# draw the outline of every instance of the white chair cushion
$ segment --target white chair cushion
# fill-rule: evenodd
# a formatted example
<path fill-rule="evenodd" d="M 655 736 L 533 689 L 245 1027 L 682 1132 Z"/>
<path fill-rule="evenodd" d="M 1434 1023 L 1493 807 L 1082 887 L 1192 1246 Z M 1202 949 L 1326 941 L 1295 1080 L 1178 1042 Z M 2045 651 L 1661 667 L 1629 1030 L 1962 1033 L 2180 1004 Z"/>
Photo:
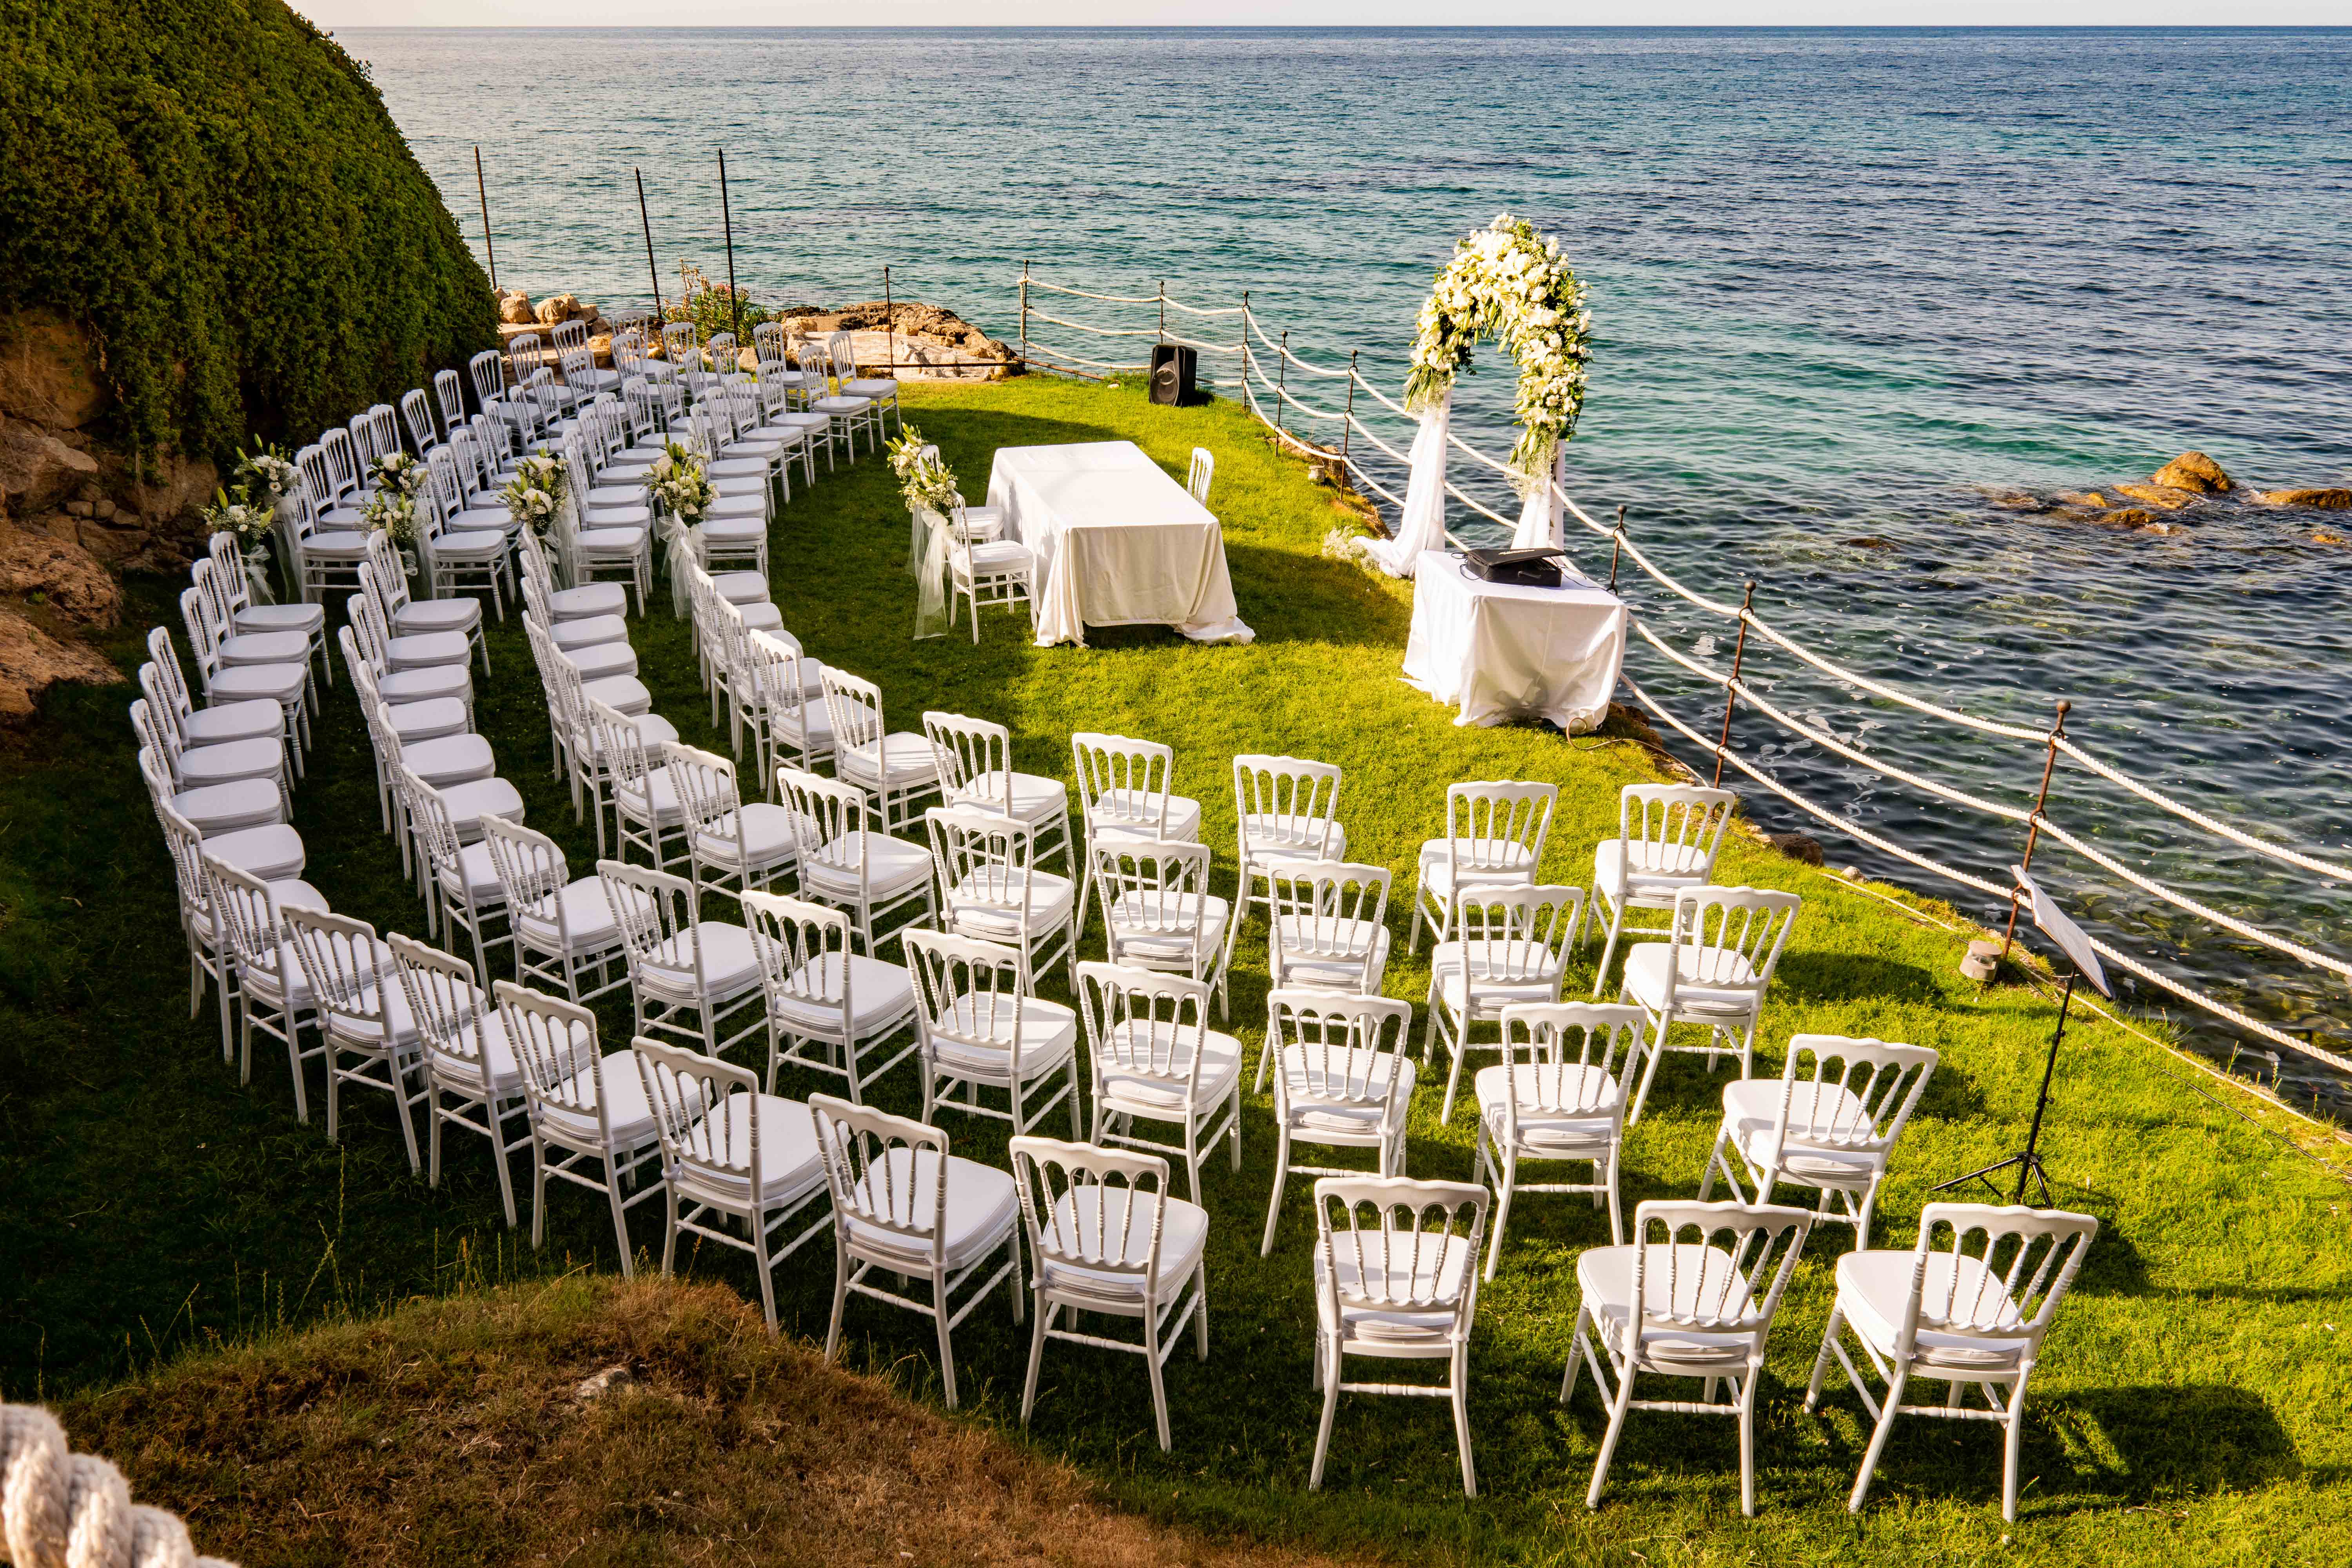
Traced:
<path fill-rule="evenodd" d="M 1706 885 L 1706 858 L 1696 846 L 1613 839 L 1603 839 L 1594 849 L 1594 880 L 1600 888 L 1613 894 L 1622 872 L 1626 879 L 1628 898 L 1671 908 L 1675 889 Z"/>
<path fill-rule="evenodd" d="M 739 868 L 747 861 L 751 867 L 766 867 L 789 858 L 797 852 L 798 834 L 814 835 L 816 825 L 782 805 L 753 801 L 719 819 L 695 835 L 693 851 L 706 860 Z"/>
<path fill-rule="evenodd" d="M 1318 1321 L 1327 1332 L 1337 1327 L 1349 1338 L 1379 1342 L 1396 1348 L 1434 1344 L 1441 1354 L 1455 1318 L 1452 1304 L 1467 1286 L 1475 1259 L 1466 1237 L 1452 1236 L 1440 1242 L 1425 1237 L 1399 1247 L 1395 1278 L 1376 1291 L 1382 1296 L 1415 1296 L 1450 1303 L 1435 1310 L 1339 1305 L 1338 1324 L 1332 1321 L 1333 1303 L 1323 1288 L 1328 1268 L 1323 1247 L 1317 1246 L 1314 1266 Z M 1378 1283 L 1390 1278 L 1386 1238 L 1376 1233 L 1362 1233 L 1360 1243 L 1343 1240 L 1333 1247 L 1339 1295 L 1363 1294 L 1367 1277 Z"/>
<path fill-rule="evenodd" d="M 1194 928 L 1201 928 L 1197 945 L 1204 954 L 1219 946 L 1231 909 L 1226 900 L 1211 895 L 1201 898 L 1197 912 L 1187 909 L 1191 900 L 1129 891 L 1109 903 L 1105 915 L 1118 945 L 1119 960 L 1150 965 L 1168 963 L 1189 963 L 1195 947 Z"/>
<path fill-rule="evenodd" d="M 1213 1031 L 1177 1033 L 1171 1022 L 1154 1021 L 1149 1047 L 1137 1022 L 1130 1020 L 1116 1026 L 1097 1055 L 1096 1067 L 1101 1081 L 1100 1093 L 1106 1102 L 1163 1113 L 1180 1113 L 1185 1099 L 1186 1079 L 1192 1069 L 1197 1037 L 1201 1063 L 1199 1082 L 1192 1099 L 1197 1110 L 1218 1104 L 1241 1075 L 1242 1046 L 1234 1037 Z M 1164 1071 L 1142 1070 L 1144 1063 L 1164 1066 Z"/>
<path fill-rule="evenodd" d="M 584 687 L 621 679 L 634 679 L 640 665 L 634 648 L 625 640 L 600 642 L 562 651 L 577 666 Z M 598 700 L 625 712 L 641 713 L 649 710 L 649 694 L 644 707 L 634 708 L 601 696 Z"/>
<path fill-rule="evenodd" d="M 957 931 L 988 940 L 1015 941 L 1047 931 L 1069 919 L 1076 893 L 1072 880 L 1051 873 L 991 866 L 979 868 L 949 890 L 945 901 L 948 920 Z M 1022 908 L 1025 886 L 1027 907 Z"/>
<path fill-rule="evenodd" d="M 1956 1279 L 1953 1254 L 1935 1251 L 1927 1258 L 1922 1294 L 1922 1319 L 1916 1343 L 1922 1363 L 1954 1370 L 1995 1370 L 2013 1366 L 2031 1342 L 2022 1320 L 1997 1274 L 1989 1276 L 1979 1258 L 1958 1258 Z M 1893 1355 L 1918 1259 L 1915 1251 L 1885 1249 L 1850 1252 L 1836 1262 L 1837 1302 L 1853 1328 L 1884 1357 Z M 1928 1326 L 1948 1303 L 1958 1315 L 1981 1318 L 1995 1335 L 1956 1334 Z M 2011 1326 L 2021 1331 L 2015 1338 L 1999 1336 L 1998 1331 Z"/>
<path fill-rule="evenodd" d="M 413 772 L 436 789 L 493 776 L 497 763 L 491 744 L 485 737 L 470 732 L 462 732 L 404 746 L 403 762 Z"/>
<path fill-rule="evenodd" d="M 1423 841 L 1417 863 L 1423 889 L 1441 898 L 1449 897 L 1457 882 L 1464 887 L 1531 884 L 1536 868 L 1535 858 L 1525 845 L 1507 840 L 1469 839 L 1455 841 L 1442 838 Z"/>
<path fill-rule="evenodd" d="M 436 632 L 391 637 L 385 648 L 387 662 L 394 671 L 445 666 L 464 667 L 471 658 L 470 641 L 460 633 Z"/>
<path fill-rule="evenodd" d="M 802 966 L 788 978 L 791 994 L 772 994 L 771 1016 L 779 1027 L 788 1032 L 835 1037 L 841 1028 L 842 954 L 826 953 L 814 963 Z M 850 1029 L 861 1040 L 910 1016 L 916 1000 L 910 972 L 900 966 L 850 953 L 847 967 L 851 1008 Z"/>
<path fill-rule="evenodd" d="M 1675 1244 L 1670 1268 L 1664 1245 L 1651 1247 L 1643 1278 L 1644 1310 L 1654 1315 L 1678 1311 L 1686 1317 L 1701 1307 L 1711 1321 L 1736 1321 L 1749 1308 L 1749 1291 L 1731 1255 L 1721 1248 L 1695 1243 Z M 1603 1342 L 1622 1354 L 1632 1311 L 1635 1245 L 1588 1248 L 1579 1255 L 1576 1270 L 1580 1295 Z M 1644 1361 L 1706 1365 L 1745 1361 L 1753 1334 L 1663 1325 L 1644 1332 L 1640 1351 Z"/>
<path fill-rule="evenodd" d="M 309 637 L 301 631 L 270 631 L 236 634 L 225 638 L 215 650 L 219 662 L 228 665 L 245 665 L 290 662 L 301 664 L 310 657 Z"/>
<path fill-rule="evenodd" d="M 517 788 L 504 778 L 493 777 L 455 784 L 441 792 L 452 823 L 462 839 L 470 839 L 479 836 L 479 819 L 486 815 L 494 815 L 520 824 L 524 818 L 524 803 Z"/>
<path fill-rule="evenodd" d="M 1653 1011 L 1664 1007 L 1670 951 L 1676 954 L 1675 1007 L 1678 1013 L 1704 1011 L 1744 1016 L 1755 1004 L 1754 968 L 1744 955 L 1735 951 L 1654 942 L 1635 944 L 1628 949 L 1623 966 L 1623 984 L 1630 996 Z"/>
<path fill-rule="evenodd" d="M 278 632 L 292 631 L 314 636 L 323 631 L 326 609 L 322 605 L 295 603 L 277 605 L 249 605 L 236 611 L 233 629 L 238 632 Z"/>
<path fill-rule="evenodd" d="M 758 1170 L 762 1205 L 770 1208 L 791 1205 L 823 1184 L 824 1178 L 813 1113 L 805 1101 L 763 1094 L 733 1094 L 705 1119 L 713 1124 L 693 1141 L 693 1146 L 724 1152 L 742 1173 L 695 1163 L 683 1163 L 677 1176 L 681 1193 L 703 1195 L 739 1208 L 749 1200 L 752 1127 L 756 1116 L 759 1137 Z"/>
<path fill-rule="evenodd" d="M 1321 1132 L 1362 1136 L 1378 1131 L 1386 1113 L 1391 1078 L 1398 1079 L 1395 1116 L 1400 1124 L 1407 1115 L 1418 1072 L 1414 1061 L 1402 1053 L 1358 1048 L 1329 1050 L 1295 1046 L 1284 1047 L 1276 1062 L 1293 1131 L 1311 1137 Z"/>
<path fill-rule="evenodd" d="M 1097 796 L 1088 831 L 1099 841 L 1107 844 L 1147 840 L 1198 841 L 1202 813 L 1199 801 L 1171 795 L 1163 799 L 1149 793 L 1127 789 L 1106 790 Z"/>
<path fill-rule="evenodd" d="M 205 836 L 203 852 L 268 883 L 298 878 L 306 866 L 306 849 L 299 834 L 292 826 L 276 823 Z"/>
<path fill-rule="evenodd" d="M 304 696 L 309 683 L 308 666 L 303 663 L 276 663 L 216 668 L 207 684 L 207 695 L 214 709 L 265 700 L 280 707 L 283 720 L 283 705 Z"/>
<path fill-rule="evenodd" d="M 439 633 L 468 632 L 481 624 L 482 606 L 478 601 L 463 598 L 415 600 L 401 607 L 392 619 L 392 631 L 401 636 Z"/>
<path fill-rule="evenodd" d="M 1504 1005 L 1528 1003 L 1550 1003 L 1558 1000 L 1565 953 L 1555 954 L 1539 943 L 1516 940 L 1506 942 L 1475 942 L 1469 943 L 1467 990 L 1475 991 L 1478 1017 L 1496 1017 Z M 1432 952 L 1433 985 L 1436 994 L 1457 1015 L 1468 1010 L 1469 999 L 1465 993 L 1464 943 L 1458 941 L 1437 943 Z M 1541 977 L 1526 978 L 1531 969 Z"/>
<path fill-rule="evenodd" d="M 878 784 L 892 789 L 939 779 L 938 757 L 925 735 L 897 731 L 882 737 L 878 764 L 875 742 L 843 752 L 836 756 L 836 775 L 864 784 Z"/>
<path fill-rule="evenodd" d="M 1067 789 L 1060 781 L 1016 772 L 1010 774 L 1011 814 L 1015 819 L 1034 825 L 1067 814 Z M 952 802 L 972 804 L 992 811 L 1002 812 L 1007 793 L 1007 774 L 1001 771 L 974 776 L 949 794 Z"/>
<path fill-rule="evenodd" d="M 593 877 L 572 881 L 555 894 L 562 921 L 520 909 L 515 915 L 515 925 L 528 945 L 542 952 L 562 952 L 562 933 L 568 930 L 572 953 L 604 952 L 617 945 L 622 938 L 602 880 Z"/>
<path fill-rule="evenodd" d="M 1576 1063 L 1519 1063 L 1508 1077 L 1501 1065 L 1479 1068 L 1473 1082 L 1480 1114 L 1500 1140 L 1507 1104 L 1516 1097 L 1519 1142 L 1524 1150 L 1604 1147 L 1614 1135 L 1622 1091 L 1616 1079 L 1598 1067 Z"/>
<path fill-rule="evenodd" d="M 1260 860 L 1296 858 L 1339 860 L 1345 858 L 1347 839 L 1343 825 L 1307 816 L 1253 813 L 1241 817 L 1242 840 L 1251 858 Z"/>
<path fill-rule="evenodd" d="M 656 1141 L 656 1122 L 632 1051 L 623 1050 L 604 1055 L 601 1063 L 603 1106 L 612 1148 L 622 1152 L 640 1148 Z M 574 1143 L 593 1146 L 599 1142 L 597 1071 L 584 1067 L 572 1078 L 568 1096 L 577 1103 L 566 1105 L 551 1100 L 541 1100 L 540 1109 L 545 1126 Z"/>
<path fill-rule="evenodd" d="M 1009 1068 L 1016 1029 L 1024 1078 L 1030 1080 L 1056 1070 L 1075 1057 L 1077 1032 L 1076 1014 L 1068 1006 L 1032 996 L 1017 998 L 1017 1012 L 1011 1004 L 1015 999 L 1001 996 L 992 1004 L 978 1002 L 970 994 L 952 1000 L 931 1029 L 932 1052 L 940 1069 L 951 1073 L 973 1073 L 992 1081 L 1002 1081 Z"/>
<path fill-rule="evenodd" d="M 663 744 L 674 743 L 678 737 L 673 724 L 650 713 L 650 692 L 634 674 L 634 655 L 631 656 L 631 672 L 603 676 L 592 680 L 583 679 L 583 694 L 635 720 L 649 746 L 658 741 Z"/>
<path fill-rule="evenodd" d="M 173 807 L 190 821 L 207 842 L 215 836 L 286 821 L 287 805 L 274 778 L 255 778 L 179 792 L 172 799 Z"/>
<path fill-rule="evenodd" d="M 402 704 L 436 699 L 452 699 L 468 702 L 472 693 L 469 673 L 463 663 L 430 665 L 411 669 L 393 669 L 378 677 L 379 695 L 388 703 Z"/>
<path fill-rule="evenodd" d="M 867 895 L 877 902 L 931 879 L 933 864 L 928 850 L 868 829 L 854 836 L 862 841 L 859 847 L 851 846 L 848 835 L 824 847 L 823 860 L 813 858 L 803 867 L 803 884 L 814 892 L 832 899 L 854 899 L 858 893 L 859 873 L 843 865 L 854 854 L 861 854 Z"/>
<path fill-rule="evenodd" d="M 464 703 L 454 698 L 436 698 L 386 707 L 384 712 L 394 732 L 406 749 L 425 742 L 468 731 L 472 721 Z"/>
<path fill-rule="evenodd" d="M 1202 1261 L 1209 1222 L 1202 1206 L 1180 1198 L 1107 1185 L 1098 1194 L 1090 1190 L 1081 1204 L 1076 1194 L 1066 1192 L 1055 1203 L 1051 1222 L 1043 1228 L 1045 1247 L 1066 1249 L 1041 1253 L 1034 1262 L 1048 1291 L 1100 1300 L 1130 1300 L 1141 1298 L 1147 1282 L 1140 1270 L 1150 1261 L 1150 1245 L 1157 1219 L 1160 1245 L 1158 1272 L 1160 1300 L 1167 1300 Z M 1124 1263 L 1139 1272 L 1124 1273 L 1087 1267 L 1085 1260 Z"/>
<path fill-rule="evenodd" d="M 1845 1183 L 1865 1181 L 1883 1166 L 1885 1155 L 1864 1102 L 1843 1084 L 1800 1079 L 1792 1086 L 1779 1079 L 1748 1079 L 1726 1084 L 1724 1117 L 1743 1156 L 1759 1167 L 1776 1162 L 1783 1175 L 1801 1181 L 1822 1179 Z M 1786 1142 L 1775 1151 L 1771 1133 L 1785 1093 L 1790 1095 Z"/>
<path fill-rule="evenodd" d="M 945 1182 L 945 1210 L 936 1244 L 942 1249 L 944 1268 L 955 1271 L 1005 1243 L 1018 1219 L 1018 1190 L 1010 1173 L 950 1154 L 942 1164 L 937 1151 L 892 1147 L 866 1173 L 860 1188 L 866 1207 L 898 1225 L 916 1224 L 928 1231 L 937 1212 L 940 1180 Z M 857 1252 L 928 1269 L 934 1238 L 929 1235 L 910 1236 L 887 1230 L 855 1214 L 839 1215 L 845 1240 Z"/>
<path fill-rule="evenodd" d="M 647 984 L 674 995 L 695 995 L 695 956 L 698 948 L 704 986 L 711 997 L 726 999 L 760 984 L 759 962 L 748 931 L 742 926 L 715 921 L 704 921 L 655 947 L 640 964 Z"/>
<path fill-rule="evenodd" d="M 276 735 L 266 738 L 229 741 L 191 748 L 180 753 L 178 771 L 184 785 L 193 788 L 248 779 L 278 777 L 287 763 L 284 744 Z"/>

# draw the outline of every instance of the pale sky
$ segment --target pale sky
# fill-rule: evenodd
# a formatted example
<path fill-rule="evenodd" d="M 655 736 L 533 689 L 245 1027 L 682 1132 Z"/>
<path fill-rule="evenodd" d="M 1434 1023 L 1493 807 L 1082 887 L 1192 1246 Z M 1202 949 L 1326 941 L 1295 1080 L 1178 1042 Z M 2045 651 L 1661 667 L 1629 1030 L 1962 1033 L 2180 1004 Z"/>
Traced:
<path fill-rule="evenodd" d="M 687 6 L 647 0 L 295 0 L 295 8 L 321 27 L 542 26 L 573 28 L 605 26 L 2339 26 L 2352 24 L 2352 0 L 1622 0 L 1587 5 L 1562 5 L 1556 0 L 694 0 Z"/>

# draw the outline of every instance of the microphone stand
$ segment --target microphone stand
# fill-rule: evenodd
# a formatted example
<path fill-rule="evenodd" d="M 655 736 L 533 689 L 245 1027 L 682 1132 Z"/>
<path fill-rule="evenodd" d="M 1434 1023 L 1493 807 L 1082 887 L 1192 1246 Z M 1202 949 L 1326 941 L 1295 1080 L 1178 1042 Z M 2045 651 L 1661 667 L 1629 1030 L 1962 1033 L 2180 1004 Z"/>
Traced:
<path fill-rule="evenodd" d="M 2019 1170 L 2013 1204 L 2023 1205 L 2029 1178 L 2038 1186 L 2042 1207 L 2053 1206 L 2045 1165 L 2037 1150 L 2050 1093 L 2057 1051 L 2066 1026 L 2076 975 L 2071 973 L 2066 979 L 2056 1027 L 2050 1040 L 2044 1071 L 2026 1144 L 2021 1152 L 1995 1163 L 1938 1184 L 1930 1190 L 1938 1194 L 1981 1179 L 1998 1195 L 1999 1189 L 1990 1180 L 1991 1173 L 2014 1166 Z"/>

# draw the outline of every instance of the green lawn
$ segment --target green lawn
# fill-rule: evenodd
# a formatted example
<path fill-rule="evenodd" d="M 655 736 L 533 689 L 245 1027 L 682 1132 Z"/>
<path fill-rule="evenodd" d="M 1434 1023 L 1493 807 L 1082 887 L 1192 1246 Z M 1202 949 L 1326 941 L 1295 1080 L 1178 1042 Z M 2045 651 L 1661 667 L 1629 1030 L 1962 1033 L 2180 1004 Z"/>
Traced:
<path fill-rule="evenodd" d="M 2339 1562 L 2352 1542 L 2352 1259 L 2346 1182 L 2293 1144 L 2290 1121 L 2118 1029 L 2089 1025 L 2072 1034 L 2045 1140 L 2062 1204 L 2097 1214 L 2104 1228 L 2052 1337 L 2031 1400 L 2020 1522 L 2001 1524 L 1998 1429 L 1916 1420 L 1899 1426 L 1863 1516 L 1843 1510 L 1866 1430 L 1850 1394 L 1807 1415 L 1800 1401 L 1828 1307 L 1836 1228 L 1822 1233 L 1780 1317 L 1758 1424 L 1759 1517 L 1740 1518 L 1731 1423 L 1653 1414 L 1629 1422 L 1599 1514 L 1581 1503 L 1603 1417 L 1590 1385 L 1559 1406 L 1579 1248 L 1608 1240 L 1606 1218 L 1578 1199 L 1522 1198 L 1501 1276 L 1482 1294 L 1470 1404 L 1484 1498 L 1462 1499 L 1442 1402 L 1344 1400 L 1324 1492 L 1304 1489 L 1319 1402 L 1309 1389 L 1308 1183 L 1295 1180 L 1276 1257 L 1257 1258 L 1273 1142 L 1264 1100 L 1246 1116 L 1244 1170 L 1210 1167 L 1212 1359 L 1170 1363 L 1175 1453 L 1157 1451 L 1139 1363 L 1066 1345 L 1051 1349 L 1031 1441 L 1097 1479 L 1115 1500 L 1179 1523 L 1360 1552 L 1533 1562 L 1917 1562 L 2000 1556 L 2019 1561 Z M 450 1291 L 615 1261 L 606 1209 L 590 1194 L 556 1190 L 544 1254 L 505 1227 L 481 1146 L 457 1143 L 438 1192 L 410 1177 L 387 1104 L 358 1102 L 340 1150 L 295 1121 L 282 1058 L 258 1057 L 249 1089 L 219 1064 L 211 1007 L 191 1023 L 168 868 L 132 764 L 124 689 L 61 690 L 0 768 L 0 1394 L 85 1397 L 205 1346 Z M 1160 410 L 1137 394 L 1038 379 L 909 396 L 910 410 L 975 492 L 998 446 L 1132 437 L 1178 476 L 1193 444 L 1213 447 L 1235 594 L 1259 640 L 1248 648 L 1195 647 L 1156 628 L 1098 633 L 1092 649 L 1030 647 L 1016 617 L 990 611 L 982 638 L 911 642 L 905 515 L 878 461 L 826 478 L 786 510 L 772 552 L 776 600 L 812 654 L 880 682 L 896 728 L 934 706 L 1009 723 L 1021 768 L 1068 776 L 1072 729 L 1112 730 L 1169 742 L 1230 882 L 1232 753 L 1277 750 L 1340 763 L 1351 854 L 1392 867 L 1400 910 L 1450 780 L 1520 776 L 1563 786 L 1546 875 L 1581 884 L 1623 783 L 1656 776 L 1656 763 L 1626 734 L 1570 740 L 1528 726 L 1469 731 L 1398 679 L 1411 592 L 1317 553 L 1344 513 L 1230 405 Z M 1795 889 L 1807 900 L 1766 1011 L 1759 1071 L 1798 1030 L 1907 1039 L 1944 1053 L 1879 1208 L 1878 1243 L 1907 1246 L 1927 1185 L 2021 1142 L 2053 1009 L 2029 987 L 1977 988 L 1956 974 L 1966 922 L 1915 899 L 1913 914 L 1737 836 L 1719 879 Z M 422 934 L 420 910 L 377 823 L 364 738 L 343 687 L 336 689 L 297 806 L 315 881 L 348 913 Z M 548 773 L 545 713 L 518 626 L 498 632 L 479 717 L 531 814 L 588 870 L 593 845 Z M 1695 1193 L 1723 1081 L 1677 1056 L 1627 1144 L 1625 1203 Z M 969 1319 L 957 1349 L 970 1418 L 1015 1426 L 1027 1340 L 997 1303 Z M 715 750 L 683 630 L 660 595 L 635 638 L 660 710 Z M 851 1307 L 850 1359 L 933 1394 L 929 1324 L 867 1302 Z M 1440 1127 L 1433 1083 L 1414 1107 L 1412 1174 L 1470 1176 L 1470 1115 Z M 833 1268 L 822 1245 L 788 1265 L 780 1288 L 786 1333 L 823 1336 Z M 1254 1046 L 1263 1015 L 1264 954 L 1244 940 L 1235 963 L 1234 1026 Z M 115 651 L 129 668 L 172 584 L 139 584 Z M 948 1119 L 959 1152 L 1003 1161 L 1002 1124 Z M 742 1254 L 693 1258 L 690 1271 L 755 1294 Z M 1385 989 L 1419 1004 L 1428 977 L 1400 944 Z M 903 1068 L 875 1099 L 911 1113 L 919 1099 Z M 635 1244 L 657 1248 L 657 1204 L 639 1210 Z"/>

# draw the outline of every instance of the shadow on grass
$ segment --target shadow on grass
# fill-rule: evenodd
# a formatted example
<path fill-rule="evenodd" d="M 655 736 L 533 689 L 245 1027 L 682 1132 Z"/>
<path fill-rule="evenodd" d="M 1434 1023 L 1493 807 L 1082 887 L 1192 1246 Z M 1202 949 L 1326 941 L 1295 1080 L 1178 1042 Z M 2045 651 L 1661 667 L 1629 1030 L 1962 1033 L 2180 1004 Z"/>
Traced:
<path fill-rule="evenodd" d="M 1934 976 L 1923 967 L 1865 954 L 1792 950 L 1784 952 L 1773 974 L 1773 988 L 1779 1000 L 1838 1001 L 1869 998 L 1889 1002 L 1934 1003 L 1941 994 Z"/>
<path fill-rule="evenodd" d="M 2040 1446 L 2043 1469 L 2060 1457 L 2048 1452 L 2050 1434 L 2064 1445 L 2070 1491 L 2119 1497 L 2248 1490 L 2305 1474 L 2297 1448 L 2268 1403 L 2247 1390 L 2231 1385 L 2121 1386 L 2049 1394 L 2030 1392 L 2026 1458 L 2029 1474 Z"/>

